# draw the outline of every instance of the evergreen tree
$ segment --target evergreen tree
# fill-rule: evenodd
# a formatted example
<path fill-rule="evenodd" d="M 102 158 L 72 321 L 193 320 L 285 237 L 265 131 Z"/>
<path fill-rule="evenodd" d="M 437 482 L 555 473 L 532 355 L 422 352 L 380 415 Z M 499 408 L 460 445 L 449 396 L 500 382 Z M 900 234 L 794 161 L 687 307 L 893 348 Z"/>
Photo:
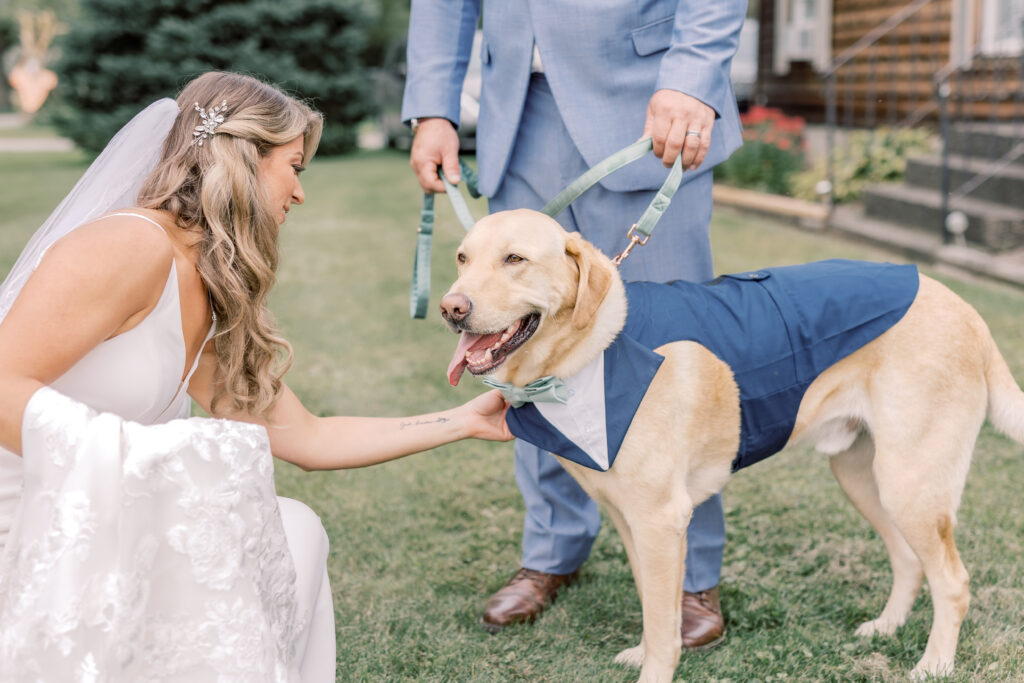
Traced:
<path fill-rule="evenodd" d="M 355 146 L 357 123 L 370 113 L 371 103 L 366 73 L 361 58 L 366 32 L 373 18 L 360 0 L 148 0 L 82 0 L 81 17 L 60 42 L 62 56 L 55 68 L 59 76 L 58 101 L 52 109 L 54 122 L 61 131 L 86 150 L 98 151 L 135 112 L 159 97 L 174 96 L 187 81 L 205 71 L 224 70 L 249 74 L 263 79 L 308 102 L 326 116 L 320 151 L 327 154 L 346 152 Z"/>
<path fill-rule="evenodd" d="M 18 45 L 18 27 L 15 21 L 8 16 L 0 15 L 0 56 L 5 55 L 10 50 Z M 10 109 L 11 103 L 10 95 L 11 89 L 9 84 L 7 78 L 0 78 L 0 111 L 6 111 Z M 0 69 L 4 73 L 8 73 L 10 65 L 4 60 L 0 60 L 0 64 L 5 68 Z"/>

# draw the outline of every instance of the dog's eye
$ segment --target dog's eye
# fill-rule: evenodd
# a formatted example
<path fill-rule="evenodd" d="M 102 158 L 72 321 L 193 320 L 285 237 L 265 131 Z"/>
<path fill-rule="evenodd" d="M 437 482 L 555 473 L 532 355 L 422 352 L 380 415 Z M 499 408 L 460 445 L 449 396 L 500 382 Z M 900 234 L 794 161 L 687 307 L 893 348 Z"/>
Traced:
<path fill-rule="evenodd" d="M 456 256 L 456 260 L 459 265 L 465 264 L 466 260 L 466 256 L 463 252 L 459 252 Z"/>
<path fill-rule="evenodd" d="M 505 263 L 512 264 L 520 263 L 526 260 L 524 258 L 516 254 L 510 254 L 505 258 Z"/>

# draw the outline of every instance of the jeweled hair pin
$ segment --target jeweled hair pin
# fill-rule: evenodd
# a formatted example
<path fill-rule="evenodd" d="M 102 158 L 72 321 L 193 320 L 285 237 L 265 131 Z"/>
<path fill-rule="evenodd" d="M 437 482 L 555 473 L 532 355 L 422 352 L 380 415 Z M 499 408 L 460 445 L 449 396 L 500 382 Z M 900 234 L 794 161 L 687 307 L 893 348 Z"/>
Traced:
<path fill-rule="evenodd" d="M 210 137 L 215 133 L 218 126 L 225 121 L 224 113 L 227 109 L 226 99 L 219 105 L 212 107 L 208 112 L 196 102 L 194 105 L 195 110 L 199 112 L 202 123 L 196 127 L 193 133 L 194 138 L 191 144 L 203 145 L 204 140 Z"/>

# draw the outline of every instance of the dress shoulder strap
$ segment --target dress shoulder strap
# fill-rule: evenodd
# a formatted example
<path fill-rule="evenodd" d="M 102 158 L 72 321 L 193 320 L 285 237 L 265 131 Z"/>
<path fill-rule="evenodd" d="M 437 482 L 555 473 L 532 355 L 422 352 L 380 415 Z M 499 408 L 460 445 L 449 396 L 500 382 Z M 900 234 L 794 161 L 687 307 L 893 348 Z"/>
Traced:
<path fill-rule="evenodd" d="M 163 226 L 153 219 L 141 214 L 133 212 L 115 212 L 104 215 L 104 217 L 127 216 L 139 218 L 152 224 L 159 228 L 166 235 L 167 233 Z"/>
<path fill-rule="evenodd" d="M 117 216 L 129 216 L 138 218 L 148 222 L 156 226 L 167 236 L 169 236 L 165 228 L 156 221 L 144 215 L 133 212 L 115 212 L 103 215 L 97 220 Z M 43 249 L 36 261 L 34 268 L 37 268 L 46 254 L 53 245 L 49 244 Z"/>

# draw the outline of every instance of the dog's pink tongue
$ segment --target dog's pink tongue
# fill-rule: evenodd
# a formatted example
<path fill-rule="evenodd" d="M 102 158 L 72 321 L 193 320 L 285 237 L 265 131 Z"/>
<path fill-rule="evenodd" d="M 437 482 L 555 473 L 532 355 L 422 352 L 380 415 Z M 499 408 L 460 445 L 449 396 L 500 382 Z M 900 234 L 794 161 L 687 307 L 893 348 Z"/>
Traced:
<path fill-rule="evenodd" d="M 466 353 L 481 336 L 463 331 L 460 336 L 459 342 L 453 356 L 447 371 L 449 382 L 451 386 L 457 386 L 464 371 L 467 365 Z"/>
<path fill-rule="evenodd" d="M 501 339 L 502 333 L 494 333 L 481 335 L 463 331 L 461 335 L 458 345 L 448 369 L 448 377 L 451 385 L 456 387 L 468 363 L 467 355 L 475 355 L 475 361 L 478 365 L 485 357 L 486 351 Z"/>

